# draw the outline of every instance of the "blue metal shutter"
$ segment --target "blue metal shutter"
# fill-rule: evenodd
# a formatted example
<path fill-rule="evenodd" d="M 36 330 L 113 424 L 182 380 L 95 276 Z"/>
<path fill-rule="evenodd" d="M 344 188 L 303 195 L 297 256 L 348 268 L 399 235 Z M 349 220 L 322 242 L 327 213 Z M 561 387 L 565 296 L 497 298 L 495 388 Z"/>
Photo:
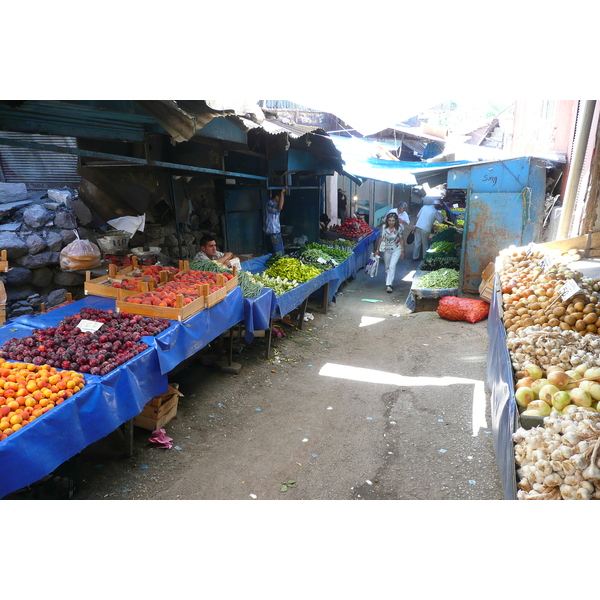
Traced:
<path fill-rule="evenodd" d="M 29 189 L 44 189 L 50 187 L 60 187 L 64 186 L 77 187 L 81 179 L 77 172 L 78 159 L 77 155 L 60 153 L 13 146 L 0 145 L 0 166 L 5 183 L 25 183 Z M 3 137 L 26 142 L 34 142 L 72 148 L 77 149 L 77 138 L 50 135 L 9 132 L 2 132 Z"/>

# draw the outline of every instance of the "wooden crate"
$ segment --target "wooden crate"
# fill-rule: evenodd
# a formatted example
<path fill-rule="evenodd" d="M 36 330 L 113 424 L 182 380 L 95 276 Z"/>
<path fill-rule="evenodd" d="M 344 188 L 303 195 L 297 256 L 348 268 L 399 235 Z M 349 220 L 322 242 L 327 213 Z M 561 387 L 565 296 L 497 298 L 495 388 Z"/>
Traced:
<path fill-rule="evenodd" d="M 489 263 L 485 270 L 483 271 L 482 276 L 482 280 L 480 284 L 478 289 L 480 297 L 485 301 L 490 302 L 492 296 L 494 284 L 494 279 L 495 267 L 494 263 Z"/>
<path fill-rule="evenodd" d="M 0 271 L 5 272 L 7 272 L 9 268 L 7 257 L 7 251 L 5 250 L 1 250 L 0 253 Z"/>
<path fill-rule="evenodd" d="M 6 320 L 6 309 L 5 305 L 0 305 L 0 324 L 4 324 Z"/>
<path fill-rule="evenodd" d="M 163 428 L 167 424 L 176 416 L 177 412 L 179 397 L 183 395 L 178 391 L 178 384 L 175 383 L 170 385 L 166 393 L 156 396 L 147 403 L 139 415 L 135 417 L 133 422 L 135 426 L 152 431 Z"/>
<path fill-rule="evenodd" d="M 110 282 L 114 280 L 123 280 L 127 277 L 117 278 L 114 273 L 115 265 L 110 264 L 109 267 L 109 274 L 98 278 L 91 279 L 91 272 L 86 270 L 86 280 L 84 283 L 84 291 L 85 295 L 93 295 L 110 298 L 117 298 L 117 292 L 119 288 L 115 288 L 111 286 Z M 139 280 L 138 283 L 138 292 L 145 292 L 149 290 L 149 285 L 147 281 Z M 130 290 L 130 293 L 135 293 Z"/>
<path fill-rule="evenodd" d="M 139 270 L 144 270 L 145 266 L 140 266 L 137 257 L 132 256 L 132 266 L 116 271 L 115 272 L 114 278 L 118 279 L 129 278 L 135 278 L 135 276 L 131 274 Z M 189 261 L 182 261 L 180 260 L 178 264 L 178 269 L 182 272 L 189 270 Z M 169 275 L 174 275 L 167 271 L 161 273 L 161 284 L 169 280 Z M 109 265 L 109 275 L 110 273 L 110 269 L 111 265 Z"/>
<path fill-rule="evenodd" d="M 198 313 L 206 307 L 206 297 L 201 294 L 189 304 L 183 304 L 183 296 L 179 294 L 178 298 L 179 306 L 175 307 L 164 307 L 134 303 L 124 301 L 127 296 L 136 296 L 136 294 L 127 290 L 117 289 L 116 312 L 125 312 L 144 316 L 174 320 L 183 321 Z"/>

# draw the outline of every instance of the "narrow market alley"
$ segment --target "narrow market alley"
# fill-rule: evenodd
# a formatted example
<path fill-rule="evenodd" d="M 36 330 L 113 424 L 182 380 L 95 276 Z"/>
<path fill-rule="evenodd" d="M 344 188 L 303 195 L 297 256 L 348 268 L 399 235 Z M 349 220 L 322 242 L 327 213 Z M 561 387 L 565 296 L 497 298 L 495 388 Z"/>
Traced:
<path fill-rule="evenodd" d="M 445 321 L 434 312 L 410 312 L 405 304 L 415 264 L 408 249 L 407 259 L 399 262 L 393 293 L 386 293 L 383 269 L 373 279 L 360 270 L 356 278 L 345 283 L 326 313 L 318 305 L 309 303 L 309 319 L 300 330 L 280 323 L 286 337 L 273 339 L 270 358 L 266 360 L 265 339 L 257 338 L 232 357 L 242 367 L 237 375 L 203 365 L 208 360 L 194 357 L 169 377 L 182 391 L 176 418 L 164 427 L 174 446 L 165 450 L 149 442 L 150 432 L 134 428 L 134 455 L 124 459 L 121 441 L 115 433 L 82 452 L 83 482 L 74 499 L 259 500 L 443 499 L 498 500 L 503 498 L 494 453 L 486 375 L 487 320 L 476 323 Z"/>

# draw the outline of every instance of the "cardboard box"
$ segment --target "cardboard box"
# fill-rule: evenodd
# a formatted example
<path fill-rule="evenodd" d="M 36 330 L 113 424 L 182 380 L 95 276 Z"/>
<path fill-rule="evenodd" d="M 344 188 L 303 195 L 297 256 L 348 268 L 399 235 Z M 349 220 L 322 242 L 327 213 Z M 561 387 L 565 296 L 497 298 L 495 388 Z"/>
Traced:
<path fill-rule="evenodd" d="M 162 428 L 174 418 L 176 417 L 179 397 L 183 395 L 178 391 L 178 384 L 174 384 L 170 385 L 166 393 L 156 396 L 149 401 L 139 415 L 134 418 L 134 425 L 147 430 L 152 431 Z"/>

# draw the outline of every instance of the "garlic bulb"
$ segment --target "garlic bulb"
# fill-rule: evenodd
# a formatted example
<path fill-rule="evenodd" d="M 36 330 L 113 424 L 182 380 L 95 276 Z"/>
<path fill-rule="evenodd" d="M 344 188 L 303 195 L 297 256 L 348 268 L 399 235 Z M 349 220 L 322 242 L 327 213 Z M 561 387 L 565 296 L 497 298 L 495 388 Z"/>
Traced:
<path fill-rule="evenodd" d="M 600 499 L 600 413 L 592 412 L 581 407 L 573 406 L 571 410 L 560 414 L 554 410 L 543 421 L 543 425 L 527 430 L 521 427 L 516 430 L 512 437 L 515 444 L 515 460 L 517 464 L 518 487 L 517 498 L 529 500 L 566 499 Z"/>

